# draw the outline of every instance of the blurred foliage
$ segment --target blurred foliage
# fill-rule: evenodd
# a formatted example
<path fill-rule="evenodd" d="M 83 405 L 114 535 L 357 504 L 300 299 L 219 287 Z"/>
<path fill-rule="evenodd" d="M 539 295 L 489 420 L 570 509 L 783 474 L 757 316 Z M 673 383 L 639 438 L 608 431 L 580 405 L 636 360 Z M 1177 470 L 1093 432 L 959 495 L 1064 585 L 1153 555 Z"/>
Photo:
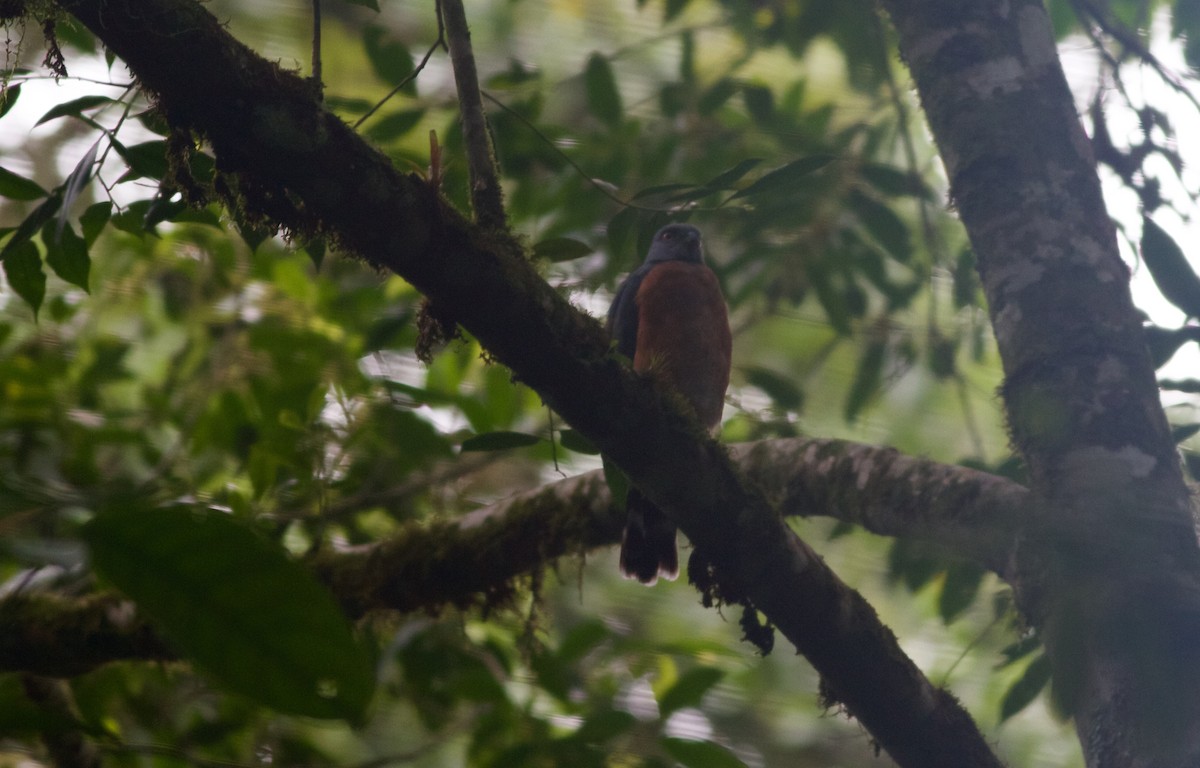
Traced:
<path fill-rule="evenodd" d="M 33 589 L 76 595 L 113 585 L 138 600 L 197 665 L 113 664 L 71 680 L 80 723 L 115 765 L 197 764 L 562 766 L 852 765 L 876 759 L 858 728 L 819 715 L 814 674 L 793 658 L 755 658 L 733 628 L 680 585 L 642 591 L 619 580 L 607 556 L 533 580 L 521 606 L 496 616 L 372 617 L 351 638 L 343 619 L 297 575 L 294 557 L 318 547 L 372 543 L 406 526 L 451 517 L 559 476 L 600 466 L 592 449 L 466 339 L 423 367 L 413 354 L 420 297 L 403 281 L 327 255 L 323 242 L 289 242 L 205 198 L 216 172 L 206 150 L 179 139 L 85 30 L 57 18 L 72 96 L 49 88 L 34 23 L 10 40 L 0 111 L 0 255 L 6 283 L 0 319 L 0 595 Z M 558 289 L 599 316 L 617 279 L 639 261 L 655 228 L 675 219 L 698 224 L 733 311 L 736 368 L 722 435 L 730 442 L 807 434 L 859 439 L 1018 477 L 992 396 L 1000 377 L 969 244 L 946 204 L 946 185 L 886 26 L 870 2 L 690 0 L 575 2 L 474 2 L 469 10 L 512 223 Z M 884 542 L 841 525 L 797 523 L 841 575 L 870 597 L 932 679 L 948 681 L 988 730 L 1017 715 L 1000 740 L 1010 765 L 1078 765 L 1072 739 L 1035 704 L 1049 677 L 1035 637 L 1023 636 L 1000 584 L 977 569 L 905 541 Z M 466 171 L 451 79 L 431 3 L 327 2 L 323 24 L 326 104 L 405 169 L 425 170 L 435 130 L 447 196 L 466 207 Z M 1113 0 L 1102 7 L 1056 0 L 1048 6 L 1061 39 L 1100 41 L 1129 29 L 1096 70 L 1102 84 L 1139 59 L 1154 12 L 1163 8 L 1191 66 L 1200 65 L 1200 4 Z M 263 55 L 303 67 L 308 60 L 308 3 L 214 2 L 209 7 Z M 1115 142 L 1099 158 L 1149 202 L 1161 179 L 1141 161 L 1176 151 L 1165 112 L 1143 112 L 1141 144 Z M 0 764 L 41 757 L 32 735 L 71 724 L 31 708 L 14 676 L 0 676 Z M 1173 238 L 1147 218 L 1142 253 L 1167 299 L 1194 317 L 1199 281 Z M 1147 328 L 1159 364 L 1200 336 L 1187 326 Z"/>

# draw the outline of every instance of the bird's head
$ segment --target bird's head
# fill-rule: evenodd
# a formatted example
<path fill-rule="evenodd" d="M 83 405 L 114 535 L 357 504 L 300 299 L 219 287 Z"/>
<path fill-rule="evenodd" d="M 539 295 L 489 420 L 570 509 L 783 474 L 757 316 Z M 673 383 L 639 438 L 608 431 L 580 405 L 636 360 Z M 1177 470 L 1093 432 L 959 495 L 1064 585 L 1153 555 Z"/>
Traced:
<path fill-rule="evenodd" d="M 697 228 L 686 224 L 670 224 L 661 228 L 655 235 L 646 259 L 647 264 L 660 263 L 670 261 L 682 261 L 696 263 L 703 263 L 701 232 Z"/>

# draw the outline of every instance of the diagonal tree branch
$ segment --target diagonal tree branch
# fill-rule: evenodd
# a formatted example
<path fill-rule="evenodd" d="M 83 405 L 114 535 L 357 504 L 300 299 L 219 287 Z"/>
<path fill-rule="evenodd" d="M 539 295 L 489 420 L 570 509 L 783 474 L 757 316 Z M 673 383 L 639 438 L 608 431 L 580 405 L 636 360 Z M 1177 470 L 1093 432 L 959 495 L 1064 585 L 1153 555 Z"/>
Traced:
<path fill-rule="evenodd" d="M 671 512 L 705 559 L 723 598 L 757 606 L 818 669 L 832 698 L 844 704 L 902 766 L 999 764 L 968 715 L 949 694 L 934 687 L 903 652 L 867 602 L 839 580 L 810 548 L 788 530 L 776 512 L 738 476 L 725 453 L 654 388 L 611 357 L 603 330 L 551 289 L 525 260 L 518 242 L 494 230 L 484 238 L 417 176 L 399 174 L 387 160 L 316 103 L 302 80 L 259 57 L 229 35 L 201 5 L 185 0 L 60 0 L 60 7 L 74 15 L 128 65 L 157 100 L 169 124 L 203 134 L 216 153 L 218 169 L 234 179 L 246 203 L 298 233 L 329 232 L 343 249 L 378 267 L 397 272 L 455 318 L 497 358 L 610 457 L 655 502 Z"/>

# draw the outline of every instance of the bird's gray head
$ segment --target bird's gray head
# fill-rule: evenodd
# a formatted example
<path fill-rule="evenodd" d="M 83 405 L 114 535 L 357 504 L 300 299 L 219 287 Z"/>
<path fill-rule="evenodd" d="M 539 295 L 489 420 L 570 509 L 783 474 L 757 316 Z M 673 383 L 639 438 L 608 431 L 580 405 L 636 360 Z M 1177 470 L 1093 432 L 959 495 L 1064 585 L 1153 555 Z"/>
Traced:
<path fill-rule="evenodd" d="M 647 264 L 660 263 L 670 261 L 682 261 L 696 263 L 703 263 L 701 233 L 697 228 L 686 224 L 670 224 L 661 228 L 655 235 L 646 259 Z"/>

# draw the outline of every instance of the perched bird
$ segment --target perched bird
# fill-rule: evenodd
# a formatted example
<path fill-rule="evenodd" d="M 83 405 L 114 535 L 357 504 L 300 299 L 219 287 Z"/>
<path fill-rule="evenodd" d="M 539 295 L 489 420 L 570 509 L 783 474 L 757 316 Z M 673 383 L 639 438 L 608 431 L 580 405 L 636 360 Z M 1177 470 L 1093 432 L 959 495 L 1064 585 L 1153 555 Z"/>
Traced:
<path fill-rule="evenodd" d="M 670 224 L 657 231 L 644 263 L 623 281 L 608 312 L 607 327 L 620 353 L 630 358 L 636 371 L 650 373 L 681 394 L 709 430 L 719 425 L 730 375 L 731 339 L 727 308 L 715 274 L 704 264 L 700 231 L 687 224 Z M 672 579 L 679 573 L 675 541 L 676 525 L 633 487 L 627 498 L 627 521 L 621 545 L 620 566 L 622 573 L 647 585 L 655 583 L 659 575 Z"/>

